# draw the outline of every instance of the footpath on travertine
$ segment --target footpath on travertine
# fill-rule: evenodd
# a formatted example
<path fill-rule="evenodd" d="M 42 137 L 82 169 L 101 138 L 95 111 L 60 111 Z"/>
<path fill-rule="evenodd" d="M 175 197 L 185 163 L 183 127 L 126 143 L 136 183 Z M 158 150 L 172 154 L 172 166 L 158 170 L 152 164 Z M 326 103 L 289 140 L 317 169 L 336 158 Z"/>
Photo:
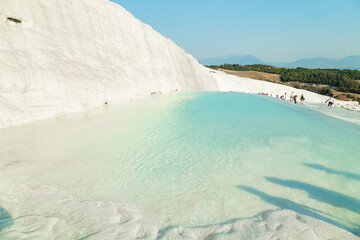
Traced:
<path fill-rule="evenodd" d="M 329 98 L 329 97 L 305 90 L 291 87 L 285 85 L 262 81 L 248 78 L 244 78 L 228 74 L 221 71 L 210 70 L 212 74 L 217 80 L 219 86 L 219 90 L 223 91 L 248 93 L 259 94 L 265 94 L 272 97 L 280 96 L 284 96 L 286 93 L 286 100 L 290 100 L 290 95 L 292 94 L 298 96 L 298 101 L 300 101 L 300 96 L 304 95 L 306 103 L 325 103 Z M 360 111 L 359 103 L 354 101 L 345 101 L 335 100 L 335 106 L 340 106 L 348 109 Z"/>

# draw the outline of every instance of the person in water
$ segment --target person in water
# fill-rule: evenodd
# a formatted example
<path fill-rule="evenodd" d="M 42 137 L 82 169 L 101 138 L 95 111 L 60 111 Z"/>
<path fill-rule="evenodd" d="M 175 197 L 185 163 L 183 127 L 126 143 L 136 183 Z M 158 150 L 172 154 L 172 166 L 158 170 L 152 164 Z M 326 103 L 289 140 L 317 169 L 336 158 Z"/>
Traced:
<path fill-rule="evenodd" d="M 332 105 L 334 104 L 334 100 L 331 95 L 330 98 L 324 103 L 327 103 L 328 101 L 328 106 L 326 107 L 332 107 Z"/>
<path fill-rule="evenodd" d="M 297 95 L 294 95 L 293 98 L 295 104 L 297 104 Z"/>
<path fill-rule="evenodd" d="M 300 98 L 301 103 L 302 102 L 305 101 L 304 95 L 302 94 Z"/>

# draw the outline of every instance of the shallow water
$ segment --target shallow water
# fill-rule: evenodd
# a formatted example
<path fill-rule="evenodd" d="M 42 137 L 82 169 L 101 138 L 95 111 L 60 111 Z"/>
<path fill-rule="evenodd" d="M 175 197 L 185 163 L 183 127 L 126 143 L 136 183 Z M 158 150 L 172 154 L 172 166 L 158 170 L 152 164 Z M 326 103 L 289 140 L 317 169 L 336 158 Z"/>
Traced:
<path fill-rule="evenodd" d="M 360 112 L 358 111 L 336 106 L 332 107 L 327 107 L 326 104 L 305 104 L 306 107 L 330 116 L 331 116 L 350 122 L 360 125 Z"/>
<path fill-rule="evenodd" d="M 122 104 L 118 106 L 109 106 L 83 114 L 72 115 L 68 117 L 37 122 L 17 127 L 0 130 L 0 171 L 2 183 L 0 187 L 0 206 L 14 218 L 31 213 L 47 216 L 54 206 L 46 205 L 44 214 L 44 202 L 31 196 L 33 190 L 28 193 L 28 201 L 20 203 L 18 198 L 26 198 L 13 189 L 34 189 L 34 195 L 41 197 L 43 184 L 72 195 L 81 201 L 102 201 L 134 204 L 145 220 L 162 229 L 172 225 L 193 226 L 205 225 L 222 222 L 230 219 L 250 217 L 269 209 L 286 208 L 330 223 L 360 235 L 360 167 L 359 163 L 360 149 L 360 126 L 327 116 L 300 105 L 296 105 L 263 96 L 232 93 L 188 93 L 164 96 Z M 75 211 L 70 204 L 68 211 Z M 51 199 L 56 203 L 62 199 Z M 11 219 L 6 224 L 13 224 Z"/>

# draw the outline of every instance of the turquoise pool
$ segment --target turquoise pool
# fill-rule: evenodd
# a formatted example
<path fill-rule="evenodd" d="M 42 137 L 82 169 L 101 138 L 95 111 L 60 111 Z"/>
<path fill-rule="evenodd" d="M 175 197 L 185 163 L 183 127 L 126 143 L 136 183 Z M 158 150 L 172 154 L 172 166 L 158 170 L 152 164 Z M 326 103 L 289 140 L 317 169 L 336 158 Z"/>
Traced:
<path fill-rule="evenodd" d="M 359 235 L 360 215 L 360 125 L 347 122 L 330 117 L 299 104 L 295 105 L 265 96 L 231 93 L 185 93 L 157 97 L 94 110 L 85 114 L 77 114 L 62 118 L 42 121 L 11 128 L 0 130 L 0 164 L 1 170 L 0 205 L 13 217 L 36 210 L 40 215 L 43 206 L 24 202 L 26 209 L 20 211 L 21 205 L 13 205 L 7 194 L 10 188 L 45 185 L 61 189 L 82 200 L 119 202 L 134 204 L 147 221 L 154 223 L 161 229 L 170 226 L 196 226 L 214 224 L 234 218 L 250 217 L 269 209 L 286 208 L 327 222 Z M 9 221 L 7 228 L 17 223 Z"/>

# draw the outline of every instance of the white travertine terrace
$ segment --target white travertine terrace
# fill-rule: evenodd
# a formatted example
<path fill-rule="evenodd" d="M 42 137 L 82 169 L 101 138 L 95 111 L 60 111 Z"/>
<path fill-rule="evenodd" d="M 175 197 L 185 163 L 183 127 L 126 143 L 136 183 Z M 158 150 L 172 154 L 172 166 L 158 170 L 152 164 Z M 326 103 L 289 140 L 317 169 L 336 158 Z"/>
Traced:
<path fill-rule="evenodd" d="M 237 77 L 207 69 L 174 43 L 134 17 L 120 6 L 105 0 L 0 0 L 0 128 L 7 127 L 75 112 L 80 112 L 106 104 L 113 104 L 141 97 L 149 96 L 155 92 L 168 93 L 174 91 L 231 91 L 251 93 L 263 92 L 272 95 L 288 93 L 305 94 L 308 102 L 319 103 L 324 102 L 328 97 L 281 85 Z M 37 240 L 53 237 L 60 239 L 68 239 L 74 226 L 72 222 L 81 218 L 80 227 L 86 229 L 91 228 L 99 232 L 89 235 L 87 239 L 156 239 L 184 239 L 184 235 L 192 239 L 202 239 L 208 237 L 215 239 L 255 239 L 275 239 L 283 237 L 289 239 L 326 239 L 337 236 L 355 239 L 353 235 L 332 225 L 287 210 L 265 213 L 254 218 L 195 228 L 174 227 L 158 235 L 159 229 L 153 224 L 145 221 L 133 205 L 115 203 L 83 202 L 62 192 L 45 188 L 29 189 L 25 188 L 21 191 L 14 191 L 1 201 L 11 213 L 26 213 L 26 206 L 35 202 L 45 206 L 51 203 L 56 203 L 47 216 L 38 220 L 34 220 L 40 232 L 31 231 L 19 220 L 6 235 L 20 239 L 26 232 Z M 357 108 L 355 103 L 337 102 L 352 108 Z M 75 220 L 69 218 L 73 215 Z"/>
<path fill-rule="evenodd" d="M 286 86 L 230 76 L 225 74 L 212 74 L 210 70 L 204 67 L 172 41 L 164 37 L 147 25 L 141 22 L 120 6 L 106 0 L 0 0 L 0 112 L 0 128 L 63 115 L 69 113 L 83 111 L 107 104 L 114 104 L 159 92 L 166 93 L 174 91 L 233 91 L 253 93 L 264 92 L 282 95 L 285 90 L 289 93 L 295 90 Z M 298 92 L 305 93 L 308 102 L 324 102 L 327 97 L 300 90 Z"/>
<path fill-rule="evenodd" d="M 180 48 L 172 41 L 164 37 L 147 25 L 138 20 L 119 5 L 103 0 L 0 0 L 0 108 L 1 112 L 0 128 L 62 115 L 66 113 L 77 112 L 100 106 L 106 102 L 113 104 L 143 96 L 147 96 L 154 92 L 163 92 L 197 90 L 217 90 L 215 79 L 210 76 L 207 69 L 198 63 L 195 59 Z M 17 19 L 22 23 L 16 23 L 10 19 Z"/>

